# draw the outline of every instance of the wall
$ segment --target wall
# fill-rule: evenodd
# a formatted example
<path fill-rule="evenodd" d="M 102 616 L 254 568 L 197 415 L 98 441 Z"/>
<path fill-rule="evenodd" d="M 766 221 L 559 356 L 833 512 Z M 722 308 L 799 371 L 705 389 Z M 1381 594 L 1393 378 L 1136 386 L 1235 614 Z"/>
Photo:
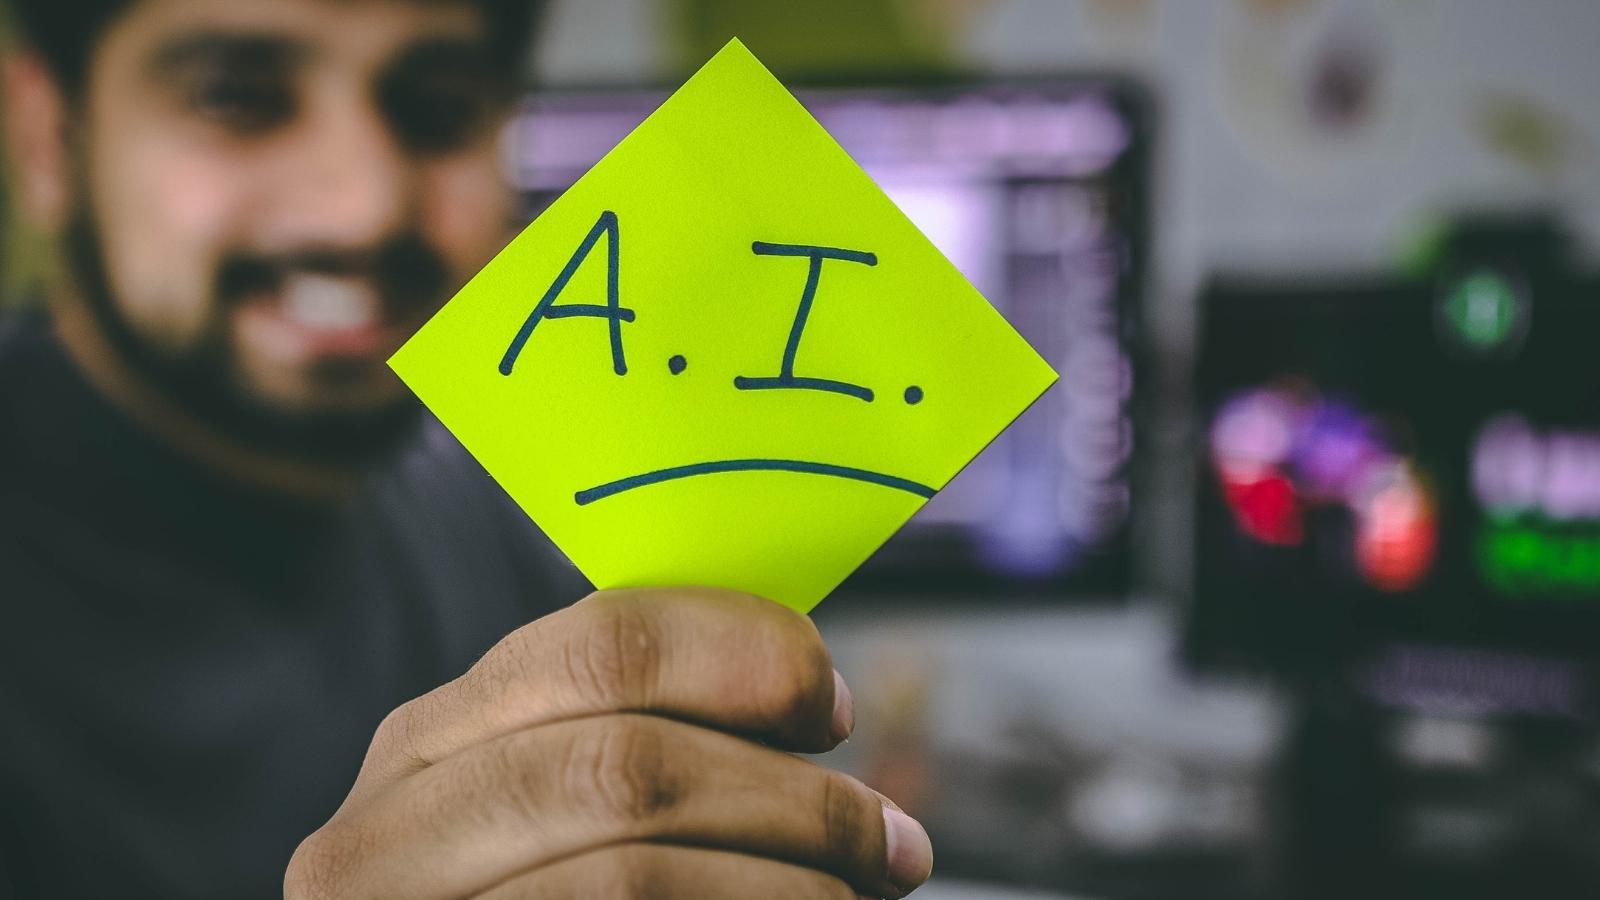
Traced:
<path fill-rule="evenodd" d="M 1138 74 L 1154 88 L 1162 106 L 1155 327 L 1164 345 L 1181 346 L 1189 331 L 1188 299 L 1197 280 L 1213 268 L 1238 266 L 1287 268 L 1379 265 L 1392 256 L 1398 241 L 1435 211 L 1471 204 L 1523 205 L 1550 202 L 1567 211 L 1591 255 L 1600 250 L 1600 71 L 1592 40 L 1600 31 L 1600 4 L 1587 0 L 1147 0 L 991 0 L 975 3 L 960 43 L 961 64 L 997 74 L 1105 68 Z M 550 82 L 665 80 L 677 62 L 668 41 L 671 4 L 649 0 L 557 0 L 539 71 Z M 1320 132 L 1296 120 L 1292 97 L 1318 50 L 1344 36 L 1376 42 L 1381 74 L 1370 114 L 1356 128 Z M 1506 104 L 1549 117 L 1530 126 L 1552 131 L 1565 162 L 1532 165 L 1493 148 L 1483 123 Z M 923 0 L 924 6 L 949 6 L 949 0 Z"/>

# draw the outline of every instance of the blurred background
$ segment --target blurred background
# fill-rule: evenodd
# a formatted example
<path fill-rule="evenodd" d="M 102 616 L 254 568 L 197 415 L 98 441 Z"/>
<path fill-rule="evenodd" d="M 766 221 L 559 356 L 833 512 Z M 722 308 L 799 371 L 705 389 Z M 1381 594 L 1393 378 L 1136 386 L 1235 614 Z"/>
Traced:
<path fill-rule="evenodd" d="M 861 728 L 831 762 L 866 778 L 927 824 L 940 854 L 930 898 L 1600 897 L 1600 363 L 1600 54 L 1600 4 L 1587 0 L 1059 0 L 556 0 L 505 158 L 531 218 L 730 37 L 741 37 L 1063 375 L 1063 380 L 815 615 L 856 691 Z M 52 264 L 36 239 L 6 226 L 1 280 L 14 287 Z"/>

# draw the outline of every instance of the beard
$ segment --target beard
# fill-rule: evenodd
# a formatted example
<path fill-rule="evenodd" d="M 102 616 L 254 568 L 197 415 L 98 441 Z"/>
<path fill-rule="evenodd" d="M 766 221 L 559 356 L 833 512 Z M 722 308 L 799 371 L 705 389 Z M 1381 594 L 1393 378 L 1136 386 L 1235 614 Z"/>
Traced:
<path fill-rule="evenodd" d="M 372 253 L 358 255 L 316 251 L 272 256 L 233 251 L 218 262 L 205 321 L 193 339 L 176 349 L 143 334 L 116 301 L 107 270 L 100 231 L 88 210 L 79 210 L 68 226 L 65 248 L 69 264 L 79 278 L 84 302 L 112 349 L 145 382 L 182 411 L 233 442 L 271 456 L 349 469 L 377 463 L 413 440 L 424 420 L 423 406 L 408 394 L 371 410 L 288 410 L 249 387 L 230 326 L 234 312 L 251 294 L 276 288 L 287 274 L 299 271 L 358 272 L 372 279 L 392 313 L 414 312 L 439 303 L 448 284 L 448 269 L 438 252 L 418 237 L 397 237 Z M 311 373 L 314 382 L 332 386 L 367 375 L 368 364 L 335 358 L 318 363 Z"/>

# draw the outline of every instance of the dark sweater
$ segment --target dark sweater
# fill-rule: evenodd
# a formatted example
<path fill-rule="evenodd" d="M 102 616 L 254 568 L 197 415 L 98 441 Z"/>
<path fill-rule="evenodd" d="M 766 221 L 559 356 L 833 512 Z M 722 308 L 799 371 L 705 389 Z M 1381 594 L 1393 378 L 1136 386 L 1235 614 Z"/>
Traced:
<path fill-rule="evenodd" d="M 70 362 L 40 313 L 0 320 L 0 897 L 276 897 L 293 847 L 332 813 L 351 785 L 373 730 L 388 710 L 460 673 L 505 633 L 580 596 L 583 582 L 455 441 L 431 420 L 410 448 L 372 474 L 356 497 L 338 505 L 296 505 L 216 478 L 145 434 L 93 391 Z"/>

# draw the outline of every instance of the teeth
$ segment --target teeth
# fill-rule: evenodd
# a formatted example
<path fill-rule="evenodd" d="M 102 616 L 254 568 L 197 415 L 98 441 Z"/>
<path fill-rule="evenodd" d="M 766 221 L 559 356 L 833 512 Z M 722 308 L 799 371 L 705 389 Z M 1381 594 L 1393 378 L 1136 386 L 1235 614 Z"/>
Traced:
<path fill-rule="evenodd" d="M 365 286 L 346 280 L 317 276 L 298 275 L 290 278 L 283 291 L 283 310 L 286 317 L 302 327 L 324 330 L 351 330 L 375 324 L 380 316 L 380 304 L 374 292 Z"/>

